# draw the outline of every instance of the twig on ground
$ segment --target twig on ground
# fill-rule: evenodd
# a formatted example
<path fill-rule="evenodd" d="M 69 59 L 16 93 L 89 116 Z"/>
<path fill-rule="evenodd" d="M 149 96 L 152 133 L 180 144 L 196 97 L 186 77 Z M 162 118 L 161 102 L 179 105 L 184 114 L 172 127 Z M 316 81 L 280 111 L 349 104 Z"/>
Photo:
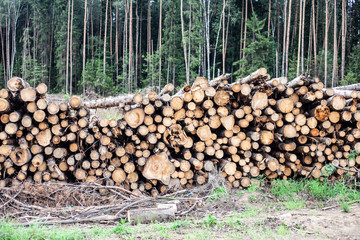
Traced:
<path fill-rule="evenodd" d="M 337 205 L 330 206 L 322 208 L 321 210 L 327 210 L 335 208 L 341 206 L 341 204 L 337 204 Z M 348 204 L 357 203 L 355 202 L 360 202 L 360 200 L 353 200 L 355 201 L 345 202 Z"/>
<path fill-rule="evenodd" d="M 12 199 L 10 199 L 1 206 L 0 207 L 1 208 L 5 207 L 7 204 L 15 200 L 16 197 L 21 193 L 24 188 L 23 186 L 13 197 L 10 198 Z"/>
<path fill-rule="evenodd" d="M 349 169 L 334 165 L 334 164 L 331 165 L 339 169 L 346 171 L 352 172 L 359 173 L 360 171 L 353 170 Z"/>

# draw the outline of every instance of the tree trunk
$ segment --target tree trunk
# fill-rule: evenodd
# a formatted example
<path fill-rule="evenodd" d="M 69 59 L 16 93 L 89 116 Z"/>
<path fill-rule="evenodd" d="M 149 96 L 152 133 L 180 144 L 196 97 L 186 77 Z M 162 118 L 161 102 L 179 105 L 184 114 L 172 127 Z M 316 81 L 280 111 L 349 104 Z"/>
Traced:
<path fill-rule="evenodd" d="M 187 51 L 185 38 L 184 31 L 184 24 L 183 7 L 183 0 L 180 0 L 180 5 L 181 23 L 181 27 L 182 39 L 184 55 L 185 66 L 186 74 L 186 82 L 188 85 L 190 80 L 190 76 L 189 69 L 187 59 Z"/>
<path fill-rule="evenodd" d="M 325 89 L 327 86 L 327 60 L 328 42 L 328 23 L 329 25 L 328 18 L 328 0 L 325 0 L 325 33 L 324 42 L 325 48 L 324 46 L 325 52 L 324 75 L 324 83 Z"/>
<path fill-rule="evenodd" d="M 130 92 L 132 92 L 132 88 L 133 70 L 133 24 L 132 26 L 133 11 L 132 6 L 133 0 L 130 0 L 129 25 L 129 74 L 129 86 Z"/>
<path fill-rule="evenodd" d="M 215 64 L 216 62 L 217 49 L 220 33 L 221 28 L 222 24 L 222 19 L 224 16 L 222 12 L 221 14 L 219 24 L 218 30 L 217 33 L 216 41 L 214 50 L 213 65 L 213 73 L 212 78 L 215 78 L 216 66 Z M 242 45 L 242 43 L 239 44 Z"/>
<path fill-rule="evenodd" d="M 161 88 L 161 77 L 162 61 L 162 29 L 162 0 L 160 0 L 159 18 L 159 32 L 158 30 L 159 36 L 159 74 L 159 92 Z"/>
<path fill-rule="evenodd" d="M 298 42 L 298 48 L 297 65 L 297 71 L 296 76 L 299 76 L 300 66 L 300 61 L 301 45 L 302 28 L 302 16 L 303 18 L 302 13 L 303 12 L 302 9 L 303 6 L 302 2 L 304 1 L 300 0 L 300 9 L 299 13 L 300 11 L 299 25 Z"/>
<path fill-rule="evenodd" d="M 288 0 L 285 0 L 284 9 L 284 22 L 283 39 L 283 45 L 282 62 L 282 72 L 281 76 L 286 76 L 285 73 L 285 64 L 286 48 L 286 43 L 287 21 L 287 10 Z"/>
<path fill-rule="evenodd" d="M 152 1 L 148 0 L 147 11 L 147 53 L 149 57 L 151 54 L 151 2 Z M 148 59 L 147 63 L 147 67 L 148 69 L 147 73 L 149 76 L 150 72 L 150 62 Z"/>
<path fill-rule="evenodd" d="M 288 72 L 288 63 L 289 47 L 290 32 L 291 16 L 291 10 L 292 0 L 290 0 L 289 3 L 289 10 L 288 19 L 287 19 L 288 21 L 286 35 L 287 35 L 286 44 L 286 52 L 285 69 L 285 75 L 287 78 Z"/>
<path fill-rule="evenodd" d="M 120 37 L 119 34 L 119 28 L 118 30 L 119 24 L 118 25 L 119 17 L 119 6 L 116 6 L 115 13 L 115 29 L 116 27 L 115 34 L 115 57 L 116 73 L 115 82 L 117 83 L 119 72 L 119 43 L 118 41 Z"/>
<path fill-rule="evenodd" d="M 107 34 L 107 25 L 108 9 L 108 1 L 110 0 L 106 0 L 106 4 L 105 17 L 104 36 L 104 40 L 103 55 L 103 73 L 105 76 L 106 72 L 106 50 Z"/>
<path fill-rule="evenodd" d="M 110 55 L 111 56 L 110 61 L 110 66 L 113 66 L 113 50 L 112 46 L 113 46 L 112 42 L 113 22 L 112 7 L 112 3 L 111 0 L 110 0 L 109 7 L 109 19 L 110 23 L 109 34 L 110 35 L 109 38 Z"/>
<path fill-rule="evenodd" d="M 93 3 L 92 1 L 91 8 L 91 13 L 90 11 L 91 19 L 91 53 L 92 65 L 94 61 L 94 26 L 93 21 L 94 23 L 93 18 Z"/>
<path fill-rule="evenodd" d="M 334 0 L 334 31 L 333 35 L 334 39 L 333 48 L 333 64 L 332 81 L 332 89 L 336 83 L 338 76 L 338 64 L 337 57 L 338 53 L 337 46 L 337 13 L 336 0 Z"/>
<path fill-rule="evenodd" d="M 226 55 L 225 50 L 225 10 L 226 2 L 227 1 L 223 0 L 223 7 L 222 12 L 223 18 L 222 20 L 223 22 L 222 26 L 223 24 L 222 39 L 222 71 L 224 75 L 225 73 L 225 59 Z"/>
<path fill-rule="evenodd" d="M 315 17 L 315 0 L 312 0 L 312 21 L 313 27 L 312 25 L 313 31 L 313 35 L 314 51 L 314 65 L 315 77 L 317 73 L 317 29 L 315 23 L 316 18 Z"/>
<path fill-rule="evenodd" d="M 71 9 L 70 8 L 70 4 L 71 0 L 69 0 L 68 3 L 68 20 L 67 37 L 66 55 L 66 68 L 65 85 L 65 93 L 67 94 L 69 93 L 68 88 L 69 70 L 69 52 L 70 28 L 70 13 Z"/>
<path fill-rule="evenodd" d="M 74 0 L 72 0 L 71 14 L 71 18 L 70 35 L 70 46 L 69 50 L 70 56 L 70 81 L 69 85 L 70 89 L 70 95 L 72 95 L 73 76 L 73 20 L 74 16 L 73 12 L 74 4 Z"/>
<path fill-rule="evenodd" d="M 242 42 L 243 36 L 244 20 L 244 0 L 242 0 L 241 9 L 241 15 L 240 32 L 240 36 L 239 53 L 239 59 L 242 59 L 242 45 L 243 47 Z M 241 64 L 239 64 L 239 69 L 241 66 Z M 215 78 L 214 76 L 213 74 L 213 78 Z M 221 20 L 221 17 L 220 18 Z"/>
<path fill-rule="evenodd" d="M 136 35 L 135 58 L 135 78 L 134 82 L 135 88 L 136 90 L 138 86 L 138 71 L 139 73 L 138 64 L 139 55 L 138 57 L 139 50 L 138 45 L 139 47 L 139 22 L 138 5 L 138 0 L 136 3 Z"/>
<path fill-rule="evenodd" d="M 5 47 L 4 46 L 4 42 L 2 30 L 2 27 L 0 27 L 0 33 L 1 43 L 2 59 L 3 66 L 4 82 L 5 87 L 6 85 L 7 76 L 6 73 L 6 61 L 4 51 Z M 30 52 L 30 49 L 29 50 Z"/>
<path fill-rule="evenodd" d="M 271 19 L 271 0 L 269 0 L 269 5 L 268 9 L 269 7 L 268 20 L 268 31 L 267 29 L 268 33 L 268 39 L 270 37 L 270 33 Z"/>
<path fill-rule="evenodd" d="M 301 43 L 301 72 L 303 75 L 304 71 L 304 38 L 305 32 L 306 31 L 302 30 Z M 306 7 L 306 0 L 304 0 L 303 6 L 302 21 L 302 27 L 304 27 L 305 26 L 305 22 L 306 12 L 305 13 Z M 311 46 L 309 45 L 310 50 L 308 51 L 311 51 Z M 311 31 L 311 30 L 312 29 L 308 30 Z M 309 38 L 311 39 L 310 36 Z"/>
<path fill-rule="evenodd" d="M 246 43 L 247 31 L 247 20 L 248 4 L 248 0 L 245 0 L 245 15 L 244 30 L 244 42 L 243 49 L 247 48 L 246 47 Z M 245 53 L 243 53 L 242 59 L 246 58 L 245 57 Z M 225 18 L 224 14 L 223 17 L 224 18 Z M 225 9 L 225 6 L 224 7 Z"/>
<path fill-rule="evenodd" d="M 342 19 L 341 36 L 342 40 L 341 59 L 341 81 L 345 80 L 344 79 L 345 69 L 345 59 L 346 41 L 347 22 L 347 13 L 346 9 L 347 1 L 343 0 L 342 1 Z"/>
<path fill-rule="evenodd" d="M 86 80 L 84 76 L 85 71 L 86 55 L 86 33 L 87 15 L 87 0 L 85 0 L 84 9 L 85 9 L 84 14 L 84 22 L 83 39 L 83 52 L 82 67 L 82 71 L 83 89 L 83 94 L 85 94 L 86 88 Z"/>

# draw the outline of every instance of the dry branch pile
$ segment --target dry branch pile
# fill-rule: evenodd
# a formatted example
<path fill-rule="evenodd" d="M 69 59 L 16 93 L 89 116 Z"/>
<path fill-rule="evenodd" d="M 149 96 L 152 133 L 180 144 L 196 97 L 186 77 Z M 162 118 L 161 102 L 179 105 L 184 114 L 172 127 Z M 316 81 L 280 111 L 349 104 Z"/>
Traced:
<path fill-rule="evenodd" d="M 229 75 L 224 75 L 210 81 L 202 77 L 197 78 L 191 86 L 186 86 L 171 97 L 174 86 L 170 83 L 158 94 L 152 91 L 145 96 L 137 94 L 82 103 L 79 97 L 74 96 L 66 103 L 56 104 L 46 102 L 47 86 L 41 83 L 36 89 L 30 87 L 25 81 L 17 77 L 10 79 L 7 84 L 8 88 L 0 90 L 0 138 L 2 142 L 0 149 L 0 186 L 26 180 L 31 182 L 66 181 L 96 182 L 109 186 L 117 185 L 135 193 L 148 192 L 155 196 L 162 192 L 200 185 L 212 180 L 211 175 L 220 174 L 231 187 L 248 187 L 250 179 L 262 174 L 268 178 L 286 178 L 292 176 L 323 178 L 324 166 L 329 163 L 338 169 L 331 175 L 332 180 L 347 173 L 354 175 L 359 172 L 360 156 L 348 158 L 352 150 L 360 150 L 360 112 L 357 101 L 360 97 L 359 92 L 346 89 L 325 89 L 319 79 L 303 75 L 287 83 L 287 78 L 270 79 L 265 69 L 261 68 L 252 74 L 233 83 L 228 83 Z M 95 116 L 90 116 L 88 109 L 114 106 L 124 109 L 124 118 L 120 120 L 99 119 Z"/>

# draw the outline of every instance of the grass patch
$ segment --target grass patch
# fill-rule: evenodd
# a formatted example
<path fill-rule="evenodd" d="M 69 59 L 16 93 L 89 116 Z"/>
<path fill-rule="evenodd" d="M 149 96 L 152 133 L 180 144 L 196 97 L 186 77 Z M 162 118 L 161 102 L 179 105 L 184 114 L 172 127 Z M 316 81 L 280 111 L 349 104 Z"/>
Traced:
<path fill-rule="evenodd" d="M 109 235 L 111 231 L 104 230 L 97 226 L 89 228 L 79 227 L 78 225 L 62 227 L 63 226 L 49 226 L 33 225 L 29 227 L 18 226 L 15 222 L 10 221 L 2 220 L 0 226 L 0 240 L 12 240 L 35 239 L 42 239 L 65 240 L 73 240 L 84 239 L 86 236 L 94 238 L 96 236 L 100 236 L 100 235 L 105 237 Z"/>
<path fill-rule="evenodd" d="M 347 202 L 343 202 L 342 201 L 341 206 L 344 212 L 348 212 L 346 213 L 350 212 L 350 207 L 348 203 Z"/>
<path fill-rule="evenodd" d="M 228 193 L 226 188 L 224 187 L 218 187 L 217 189 L 212 191 L 211 194 L 211 195 L 208 199 L 208 201 L 216 201 L 220 199 L 221 198 L 230 196 L 229 195 L 229 193 Z"/>
<path fill-rule="evenodd" d="M 354 185 L 350 185 L 343 181 L 331 182 L 326 180 L 322 182 L 318 180 L 307 180 L 292 179 L 288 180 L 273 180 L 270 187 L 270 191 L 273 195 L 277 196 L 280 201 L 297 201 L 301 195 L 307 195 L 319 201 L 327 201 L 334 198 L 340 198 L 344 201 L 349 201 L 360 200 L 360 192 Z"/>
<path fill-rule="evenodd" d="M 306 204 L 304 200 L 299 199 L 295 201 L 288 201 L 284 203 L 284 207 L 289 210 L 301 209 L 306 207 Z"/>
<path fill-rule="evenodd" d="M 208 215 L 203 219 L 203 223 L 204 223 L 207 228 L 208 226 L 208 228 L 213 226 L 217 224 L 218 221 L 216 217 L 214 217 L 210 214 Z"/>

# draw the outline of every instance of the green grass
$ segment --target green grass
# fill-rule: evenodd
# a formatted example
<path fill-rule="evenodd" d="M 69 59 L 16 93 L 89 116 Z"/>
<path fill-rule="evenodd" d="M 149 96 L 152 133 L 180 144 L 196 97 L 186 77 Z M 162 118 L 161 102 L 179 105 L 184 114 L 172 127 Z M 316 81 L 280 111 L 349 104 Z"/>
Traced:
<path fill-rule="evenodd" d="M 61 226 L 45 226 L 35 225 L 31 227 L 26 227 L 16 226 L 16 222 L 6 221 L 1 222 L 0 233 L 0 240 L 27 239 L 128 239 L 223 239 L 241 239 L 245 237 L 251 239 L 286 239 L 286 236 L 292 231 L 286 231 L 285 226 L 275 227 L 266 226 L 266 221 L 252 221 L 252 217 L 258 216 L 262 209 L 247 205 L 245 210 L 226 217 L 214 216 L 210 214 L 203 218 L 188 218 L 171 222 L 132 225 L 124 220 L 122 220 L 114 226 L 101 226 L 87 227 L 87 225 Z"/>
<path fill-rule="evenodd" d="M 282 201 L 296 201 L 303 196 L 306 195 L 318 201 L 326 201 L 337 198 L 341 198 L 343 202 L 344 201 L 349 201 L 360 200 L 360 191 L 354 185 L 350 185 L 344 181 L 338 181 L 334 182 L 313 180 L 297 180 L 292 179 L 288 180 L 276 180 L 272 181 L 270 188 L 270 192 L 277 197 Z"/>
<path fill-rule="evenodd" d="M 0 240 L 13 240 L 36 239 L 42 239 L 65 240 L 71 240 L 84 239 L 86 236 L 94 238 L 101 235 L 105 237 L 109 235 L 110 231 L 102 229 L 98 226 L 88 227 L 79 227 L 79 225 L 69 226 L 64 227 L 54 226 L 49 226 L 33 225 L 29 227 L 17 226 L 14 222 L 10 221 L 2 220 L 0 224 Z"/>
<path fill-rule="evenodd" d="M 343 202 L 340 204 L 344 212 L 348 212 L 346 213 L 350 212 L 350 207 L 348 203 L 347 202 Z"/>
<path fill-rule="evenodd" d="M 208 201 L 216 201 L 220 199 L 221 198 L 230 196 L 229 195 L 229 193 L 228 193 L 226 188 L 224 187 L 218 187 L 217 189 L 212 191 L 211 194 L 211 195 L 208 199 Z"/>

